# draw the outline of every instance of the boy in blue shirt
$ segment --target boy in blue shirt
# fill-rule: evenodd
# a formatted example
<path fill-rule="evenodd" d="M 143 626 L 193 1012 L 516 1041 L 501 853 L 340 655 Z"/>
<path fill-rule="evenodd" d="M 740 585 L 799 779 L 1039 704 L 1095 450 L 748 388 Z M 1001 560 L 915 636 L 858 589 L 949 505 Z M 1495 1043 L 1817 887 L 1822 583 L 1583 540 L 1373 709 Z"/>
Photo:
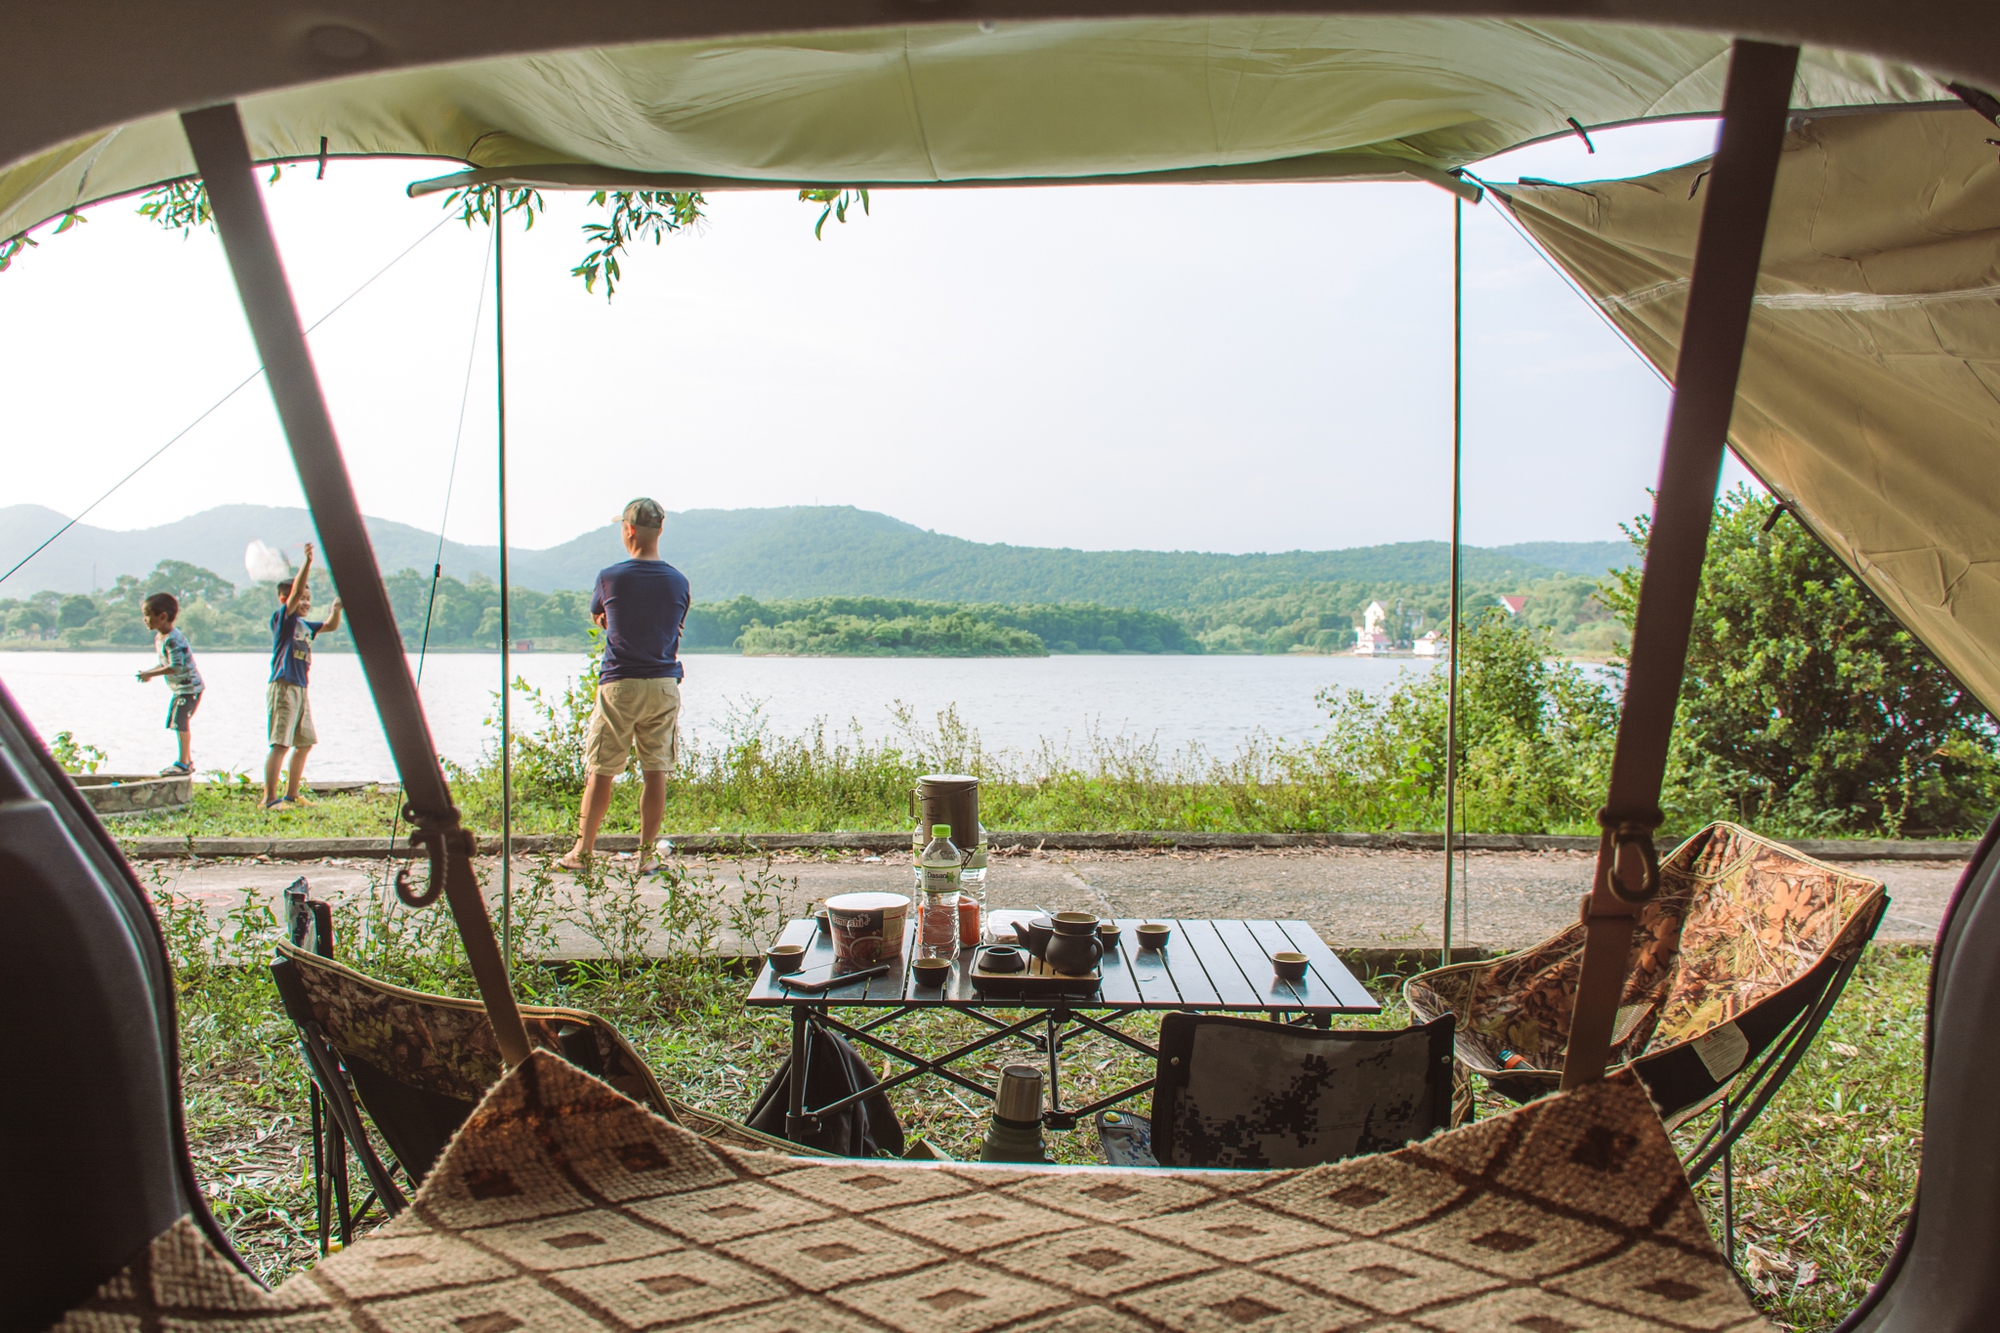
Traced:
<path fill-rule="evenodd" d="M 313 640 L 321 632 L 338 630 L 342 604 L 336 598 L 326 622 L 313 622 L 303 618 L 311 608 L 309 573 L 314 554 L 313 544 L 305 543 L 302 565 L 293 579 L 276 585 L 281 604 L 272 616 L 273 648 L 271 676 L 267 692 L 270 750 L 266 761 L 263 797 L 265 810 L 286 811 L 302 804 L 299 795 L 306 756 L 317 740 L 307 694 Z M 277 792 L 278 776 L 285 768 L 288 749 L 291 754 L 285 794 L 281 799 Z"/>
<path fill-rule="evenodd" d="M 151 594 L 142 605 L 143 622 L 155 633 L 159 665 L 136 673 L 141 684 L 162 675 L 168 678 L 171 693 L 166 728 L 178 734 L 179 759 L 161 771 L 161 777 L 192 775 L 190 729 L 191 718 L 199 704 L 204 687 L 202 678 L 195 666 L 189 643 L 183 631 L 175 626 L 179 608 L 178 600 L 170 593 Z"/>

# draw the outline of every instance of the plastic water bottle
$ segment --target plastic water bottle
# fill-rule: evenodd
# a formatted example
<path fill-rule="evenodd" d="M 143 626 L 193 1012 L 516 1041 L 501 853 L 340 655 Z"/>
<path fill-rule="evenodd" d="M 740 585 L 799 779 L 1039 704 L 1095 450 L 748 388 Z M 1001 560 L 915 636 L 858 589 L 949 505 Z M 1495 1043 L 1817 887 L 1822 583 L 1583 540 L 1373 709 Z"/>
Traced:
<path fill-rule="evenodd" d="M 921 920 L 917 956 L 956 959 L 960 949 L 960 869 L 964 859 L 950 839 L 950 825 L 941 823 L 931 826 L 932 837 L 917 860 L 922 896 Z"/>

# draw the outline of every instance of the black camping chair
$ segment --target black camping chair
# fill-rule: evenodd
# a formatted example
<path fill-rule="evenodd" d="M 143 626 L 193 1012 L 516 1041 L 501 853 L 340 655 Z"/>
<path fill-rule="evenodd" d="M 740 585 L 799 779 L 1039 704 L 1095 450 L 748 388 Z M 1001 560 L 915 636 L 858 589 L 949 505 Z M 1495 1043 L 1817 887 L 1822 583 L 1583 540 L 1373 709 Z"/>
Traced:
<path fill-rule="evenodd" d="M 405 1199 L 393 1180 L 400 1162 L 383 1163 L 363 1125 L 347 1071 L 301 998 L 290 962 L 281 959 L 272 967 L 282 1000 L 294 1024 L 309 1077 L 310 1141 L 319 1252 L 327 1254 L 336 1225 L 341 1247 L 351 1243 L 352 1233 L 373 1207 L 392 1217 L 405 1207 Z M 334 930 L 330 905 L 311 898 L 308 882 L 301 876 L 283 890 L 287 935 L 293 947 L 330 960 L 334 955 Z M 350 1153 L 359 1161 L 371 1189 L 358 1208 L 352 1207 L 348 1170 Z M 405 1182 L 415 1186 L 407 1171 L 403 1171 Z"/>
<path fill-rule="evenodd" d="M 1258 1020 L 1176 1012 L 1162 1022 L 1152 1120 L 1121 1112 L 1100 1112 L 1096 1119 L 1105 1162 L 1116 1165 L 1241 1169 L 1269 1169 L 1308 1166 L 1400 1148 L 1451 1125 L 1454 1019 L 1448 1014 L 1421 1026 L 1398 1030 L 1328 1031 Z"/>

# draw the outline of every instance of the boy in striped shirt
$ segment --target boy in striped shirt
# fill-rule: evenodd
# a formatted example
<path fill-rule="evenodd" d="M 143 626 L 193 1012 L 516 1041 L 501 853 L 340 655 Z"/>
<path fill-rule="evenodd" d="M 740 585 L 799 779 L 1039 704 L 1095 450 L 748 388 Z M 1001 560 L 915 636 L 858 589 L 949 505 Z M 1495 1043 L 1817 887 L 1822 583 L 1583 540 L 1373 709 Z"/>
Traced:
<path fill-rule="evenodd" d="M 190 645 L 183 631 L 175 626 L 180 604 L 172 594 L 161 592 L 149 596 L 143 604 L 144 623 L 155 633 L 159 665 L 136 673 L 141 684 L 159 676 L 167 677 L 171 693 L 166 728 L 177 733 L 179 752 L 178 759 L 160 772 L 162 777 L 192 775 L 190 724 L 203 692 L 203 681 L 194 663 Z"/>

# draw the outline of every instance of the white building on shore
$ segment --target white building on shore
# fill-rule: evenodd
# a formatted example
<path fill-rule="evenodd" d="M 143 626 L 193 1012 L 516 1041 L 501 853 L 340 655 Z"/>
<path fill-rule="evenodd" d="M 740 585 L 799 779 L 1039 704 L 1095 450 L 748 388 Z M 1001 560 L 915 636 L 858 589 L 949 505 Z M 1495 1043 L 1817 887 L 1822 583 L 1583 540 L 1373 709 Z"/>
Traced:
<path fill-rule="evenodd" d="M 1393 643 L 1383 630 L 1388 612 L 1380 601 L 1370 603 L 1364 613 L 1364 625 L 1356 630 L 1356 644 L 1352 651 L 1355 656 L 1387 656 L 1391 654 Z"/>

